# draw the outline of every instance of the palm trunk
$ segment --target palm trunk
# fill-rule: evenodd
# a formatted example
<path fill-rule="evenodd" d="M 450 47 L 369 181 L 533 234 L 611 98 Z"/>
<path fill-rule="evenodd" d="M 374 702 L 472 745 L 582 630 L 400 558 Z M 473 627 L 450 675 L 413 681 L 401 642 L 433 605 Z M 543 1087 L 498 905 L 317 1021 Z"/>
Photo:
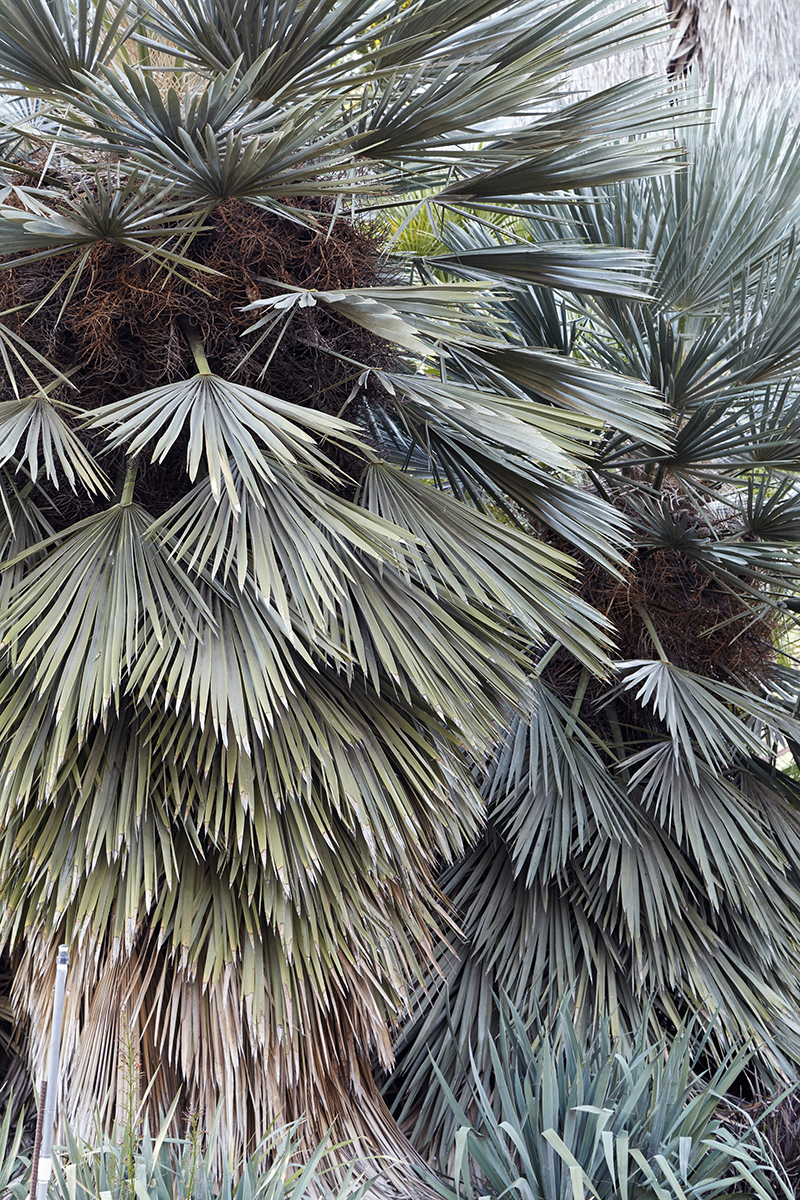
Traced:
<path fill-rule="evenodd" d="M 794 0 L 661 0 L 665 18 L 663 38 L 652 46 L 622 52 L 610 58 L 583 68 L 572 76 L 576 87 L 591 93 L 638 76 L 662 72 L 676 79 L 691 71 L 697 71 L 704 85 L 712 73 L 719 91 L 740 93 L 749 87 L 769 88 L 786 84 L 792 85 L 800 81 L 800 24 Z M 620 7 L 622 0 L 611 0 L 610 7 Z"/>

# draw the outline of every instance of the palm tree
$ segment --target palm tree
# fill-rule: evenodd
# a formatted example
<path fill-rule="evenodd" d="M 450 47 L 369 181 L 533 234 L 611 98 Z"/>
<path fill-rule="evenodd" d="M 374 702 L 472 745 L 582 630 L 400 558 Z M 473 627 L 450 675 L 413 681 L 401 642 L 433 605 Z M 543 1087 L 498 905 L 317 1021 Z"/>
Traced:
<path fill-rule="evenodd" d="M 726 103 L 716 122 L 688 131 L 688 172 L 588 191 L 572 205 L 506 228 L 473 221 L 441 230 L 450 250 L 430 268 L 466 278 L 516 262 L 526 243 L 578 228 L 587 242 L 647 252 L 653 261 L 653 302 L 562 294 L 561 301 L 524 277 L 505 304 L 509 343 L 490 360 L 529 394 L 534 390 L 523 346 L 538 343 L 566 356 L 573 353 L 658 389 L 669 418 L 670 448 L 631 428 L 604 429 L 584 479 L 584 503 L 604 496 L 633 541 L 623 570 L 598 560 L 590 542 L 541 515 L 539 534 L 583 561 L 580 593 L 613 621 L 618 658 L 613 674 L 599 680 L 554 639 L 534 667 L 534 714 L 515 718 L 483 777 L 490 822 L 482 838 L 440 880 L 466 931 L 463 940 L 440 943 L 438 962 L 398 1045 L 399 1067 L 390 1084 L 397 1110 L 423 1149 L 447 1157 L 454 1118 L 441 1079 L 464 1105 L 470 1096 L 471 1058 L 487 1086 L 494 1075 L 490 1046 L 500 998 L 507 997 L 529 1019 L 554 1016 L 569 1001 L 582 1028 L 609 1017 L 623 1035 L 649 1021 L 659 1034 L 677 1028 L 686 1016 L 719 1014 L 719 1058 L 734 1044 L 748 1045 L 763 1083 L 797 1075 L 800 1058 L 800 675 L 796 659 L 800 533 L 800 254 L 797 243 L 800 144 L 789 106 L 755 99 Z"/>
<path fill-rule="evenodd" d="M 624 84 L 582 104 L 555 102 L 565 65 L 598 57 L 650 27 L 636 7 L 609 17 L 601 0 L 528 0 L 508 11 L 503 0 L 122 0 L 70 6 L 69 0 L 13 0 L 0 11 L 4 175 L 0 222 L 0 450 L 2 461 L 0 935 L 15 964 L 14 1002 L 31 1021 L 31 1066 L 42 1073 L 55 945 L 74 947 L 65 1032 L 64 1116 L 80 1125 L 113 1118 L 121 1024 L 139 1046 L 152 1109 L 173 1099 L 209 1114 L 221 1105 L 225 1144 L 235 1153 L 275 1120 L 309 1115 L 312 1131 L 331 1125 L 373 1153 L 394 1142 L 369 1066 L 391 1064 L 390 1028 L 432 948 L 444 912 L 434 876 L 477 836 L 484 806 L 472 772 L 514 711 L 527 711 L 529 647 L 558 640 L 591 672 L 603 669 L 609 644 L 603 618 L 571 591 L 572 559 L 529 526 L 546 518 L 620 562 L 620 535 L 604 504 L 571 482 L 609 413 L 641 436 L 659 424 L 648 384 L 537 349 L 525 352 L 536 400 L 504 369 L 504 305 L 484 280 L 406 284 L 381 251 L 381 204 L 416 206 L 419 188 L 454 213 L 496 208 L 670 167 L 672 138 L 642 136 L 675 110 L 647 83 Z M 524 269 L 534 282 L 635 297 L 641 289 L 641 255 L 567 243 L 525 247 Z"/>
<path fill-rule="evenodd" d="M 661 39 L 645 46 L 629 48 L 599 63 L 582 66 L 573 73 L 573 82 L 577 87 L 592 92 L 620 81 L 658 72 L 677 78 L 695 71 L 705 85 L 712 74 L 719 90 L 740 93 L 753 88 L 765 92 L 783 85 L 796 85 L 800 79 L 800 34 L 793 0 L 669 0 L 661 0 L 664 23 Z M 607 0 L 610 9 L 615 7 L 619 0 Z"/>

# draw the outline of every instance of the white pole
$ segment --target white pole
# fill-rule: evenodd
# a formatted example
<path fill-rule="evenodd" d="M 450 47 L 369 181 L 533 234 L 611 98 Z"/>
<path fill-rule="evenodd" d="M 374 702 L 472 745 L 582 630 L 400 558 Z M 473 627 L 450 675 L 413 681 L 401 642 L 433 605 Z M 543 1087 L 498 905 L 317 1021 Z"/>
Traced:
<path fill-rule="evenodd" d="M 62 945 L 58 949 L 47 1082 L 47 1089 L 42 1128 L 42 1139 L 38 1167 L 37 1189 L 36 1200 L 46 1200 L 49 1180 L 52 1168 L 52 1148 L 58 1081 L 60 1046 L 67 972 L 69 961 L 69 953 L 68 946 Z"/>

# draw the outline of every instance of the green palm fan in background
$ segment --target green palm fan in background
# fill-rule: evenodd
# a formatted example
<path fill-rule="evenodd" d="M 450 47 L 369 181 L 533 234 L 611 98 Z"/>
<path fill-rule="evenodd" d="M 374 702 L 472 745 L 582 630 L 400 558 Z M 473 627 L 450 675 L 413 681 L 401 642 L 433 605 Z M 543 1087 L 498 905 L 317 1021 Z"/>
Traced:
<path fill-rule="evenodd" d="M 162 1110 L 179 1090 L 187 1108 L 222 1115 L 221 1143 L 235 1156 L 272 1123 L 302 1116 L 373 1155 L 398 1144 L 370 1071 L 393 1061 L 389 1033 L 449 917 L 434 879 L 441 865 L 463 854 L 482 826 L 483 800 L 472 774 L 514 712 L 528 713 L 530 648 L 561 644 L 592 675 L 607 663 L 607 622 L 571 591 L 573 559 L 530 525 L 538 521 L 621 567 L 624 537 L 613 509 L 575 483 L 607 421 L 666 453 L 650 380 L 615 374 L 536 346 L 508 360 L 508 296 L 494 280 L 519 277 L 519 265 L 464 281 L 409 284 L 382 253 L 380 207 L 423 191 L 455 214 L 534 203 L 672 166 L 673 139 L 647 135 L 679 114 L 649 83 L 630 83 L 581 101 L 556 101 L 564 68 L 646 35 L 652 21 L 637 8 L 608 14 L 599 0 L 526 0 L 509 11 L 500 0 L 159 0 L 158 4 L 13 0 L 0 9 L 0 77 L 5 95 L 0 219 L 0 459 L 2 465 L 0 935 L 15 964 L 14 1001 L 31 1026 L 30 1063 L 42 1075 L 55 945 L 74 948 L 64 1039 L 64 1116 L 82 1129 L 114 1119 L 119 1024 L 138 1037 L 151 1108 Z M 524 246 L 525 279 L 623 298 L 641 294 L 641 254 L 580 243 Z"/>
<path fill-rule="evenodd" d="M 466 931 L 464 940 L 439 947 L 440 974 L 433 974 L 401 1039 L 392 1092 L 421 1149 L 447 1156 L 454 1119 L 431 1066 L 433 1056 L 450 1088 L 466 1104 L 473 1067 L 488 1088 L 493 1073 L 490 1045 L 503 995 L 528 1017 L 538 1008 L 549 1021 L 569 998 L 579 1029 L 609 1017 L 620 1034 L 634 1033 L 646 1018 L 657 1035 L 718 1013 L 716 1049 L 720 1061 L 737 1045 L 753 1050 L 756 1087 L 768 1089 L 779 1078 L 796 1079 L 800 1057 L 800 824 L 797 759 L 800 742 L 800 675 L 795 654 L 800 532 L 800 264 L 795 229 L 800 191 L 800 139 L 789 96 L 758 98 L 722 104 L 714 122 L 687 131 L 687 172 L 587 191 L 567 209 L 553 207 L 514 227 L 454 221 L 438 232 L 449 253 L 428 261 L 428 269 L 463 279 L 516 272 L 519 283 L 505 303 L 507 343 L 490 361 L 530 396 L 539 387 L 527 366 L 531 344 L 608 369 L 658 390 L 669 413 L 669 449 L 618 421 L 594 443 L 596 457 L 584 475 L 584 503 L 604 497 L 633 534 L 625 565 L 617 574 L 598 559 L 574 509 L 575 531 L 545 513 L 536 522 L 541 538 L 581 559 L 580 595 L 611 619 L 619 660 L 612 675 L 599 680 L 557 640 L 541 654 L 534 672 L 534 715 L 515 718 L 483 778 L 490 819 L 483 837 L 440 880 Z M 575 295 L 565 281 L 559 300 L 525 275 L 524 245 L 559 238 L 569 229 L 593 244 L 638 250 L 652 257 L 653 302 Z M 458 354 L 459 369 L 475 381 L 474 355 Z"/>

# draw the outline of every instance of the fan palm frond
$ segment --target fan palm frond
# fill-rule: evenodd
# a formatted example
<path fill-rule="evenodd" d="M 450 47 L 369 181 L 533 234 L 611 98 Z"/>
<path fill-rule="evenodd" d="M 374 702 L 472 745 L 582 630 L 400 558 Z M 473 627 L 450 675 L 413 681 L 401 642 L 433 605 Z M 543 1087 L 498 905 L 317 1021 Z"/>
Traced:
<path fill-rule="evenodd" d="M 38 478 L 40 470 L 39 459 L 41 455 L 43 469 L 47 478 L 57 486 L 60 472 L 74 490 L 77 482 L 89 492 L 103 491 L 105 486 L 102 474 L 78 438 L 61 415 L 57 406 L 43 394 L 33 394 L 20 399 L 0 402 L 0 462 L 4 465 L 15 459 L 18 468 L 24 465 L 33 481 Z"/>
<path fill-rule="evenodd" d="M 414 533 L 427 553 L 417 569 L 424 585 L 436 594 L 442 586 L 468 605 L 511 610 L 536 639 L 544 632 L 569 646 L 594 669 L 600 668 L 601 660 L 589 657 L 574 632 L 582 627 L 587 639 L 597 635 L 597 615 L 559 585 L 559 577 L 571 577 L 570 562 L 547 545 L 510 526 L 505 526 L 430 487 L 385 464 L 373 464 L 363 476 L 364 498 L 366 506 Z M 571 610 L 569 624 L 563 620 L 563 609 L 568 603 Z"/>
<path fill-rule="evenodd" d="M 271 460 L 276 461 L 288 473 L 300 474 L 309 467 L 331 480 L 333 476 L 324 457 L 318 453 L 310 430 L 327 438 L 352 440 L 352 428 L 334 417 L 308 410 L 216 376 L 207 369 L 188 380 L 163 386 L 94 411 L 89 423 L 96 428 L 115 427 L 108 438 L 111 449 L 124 445 L 133 459 L 156 437 L 151 461 L 163 461 L 180 437 L 188 432 L 186 471 L 194 483 L 203 464 L 214 499 L 218 503 L 223 486 L 235 511 L 239 509 L 239 499 L 229 461 L 233 463 L 242 486 L 262 503 L 262 487 L 273 480 Z"/>
<path fill-rule="evenodd" d="M 2 644 L 9 647 L 14 669 L 22 672 L 35 665 L 35 687 L 40 697 L 53 687 L 56 720 L 80 731 L 107 711 L 122 682 L 150 641 L 184 637 L 186 624 L 192 629 L 196 612 L 208 612 L 193 583 L 143 536 L 150 522 L 146 513 L 128 502 L 114 507 L 71 528 L 69 538 L 53 538 L 32 547 L 27 553 L 36 556 L 49 549 L 24 576 L 3 615 Z"/>

